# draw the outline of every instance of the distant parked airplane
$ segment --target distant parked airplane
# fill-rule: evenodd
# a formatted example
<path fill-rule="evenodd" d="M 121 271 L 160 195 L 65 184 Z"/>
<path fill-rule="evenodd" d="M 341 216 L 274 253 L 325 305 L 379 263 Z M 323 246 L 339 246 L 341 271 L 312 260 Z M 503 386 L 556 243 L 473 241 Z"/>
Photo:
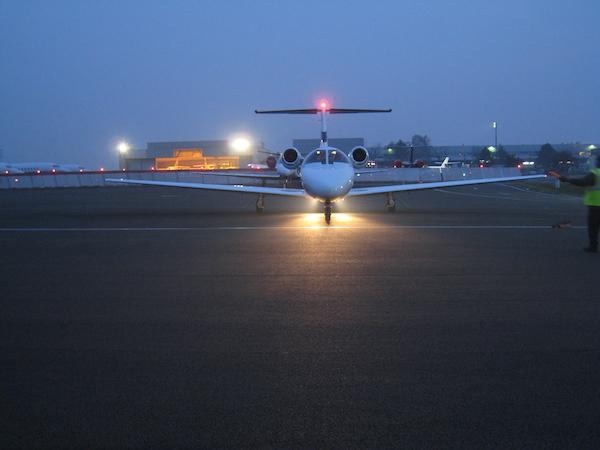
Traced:
<path fill-rule="evenodd" d="M 32 162 L 30 163 L 0 163 L 0 173 L 10 174 L 27 173 L 56 173 L 77 172 L 81 172 L 85 169 L 83 167 L 75 164 L 62 165 L 50 162 Z"/>

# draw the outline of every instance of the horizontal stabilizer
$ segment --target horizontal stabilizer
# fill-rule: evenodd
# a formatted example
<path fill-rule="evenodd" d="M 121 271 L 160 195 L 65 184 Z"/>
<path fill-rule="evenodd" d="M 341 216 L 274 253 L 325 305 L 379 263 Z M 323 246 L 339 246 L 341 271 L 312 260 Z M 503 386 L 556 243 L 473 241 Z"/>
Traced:
<path fill-rule="evenodd" d="M 316 114 L 322 111 L 321 109 L 313 108 L 311 109 L 302 109 L 280 110 L 271 110 L 263 111 L 255 110 L 255 113 L 260 114 Z M 393 110 L 389 109 L 382 110 L 376 109 L 348 109 L 333 108 L 329 109 L 324 110 L 331 114 L 354 113 L 383 113 L 390 112 Z"/>
<path fill-rule="evenodd" d="M 333 108 L 327 111 L 331 113 L 331 114 L 352 113 L 385 113 L 393 111 L 390 109 L 381 110 L 377 109 L 345 109 Z"/>
<path fill-rule="evenodd" d="M 313 109 L 304 109 L 282 110 L 271 110 L 263 111 L 255 110 L 256 115 L 257 114 L 316 114 L 321 110 L 319 110 L 315 108 Z"/>

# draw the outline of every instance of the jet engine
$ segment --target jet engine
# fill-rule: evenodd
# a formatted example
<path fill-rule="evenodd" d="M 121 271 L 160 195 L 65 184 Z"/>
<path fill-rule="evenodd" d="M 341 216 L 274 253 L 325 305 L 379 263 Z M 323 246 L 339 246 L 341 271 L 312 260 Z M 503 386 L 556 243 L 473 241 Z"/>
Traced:
<path fill-rule="evenodd" d="M 282 162 L 283 166 L 287 169 L 295 169 L 299 167 L 303 159 L 301 153 L 297 149 L 293 147 L 289 147 L 283 151 L 282 156 Z"/>
<path fill-rule="evenodd" d="M 353 148 L 349 154 L 351 160 L 353 165 L 357 169 L 364 168 L 368 162 L 369 156 L 367 149 L 361 146 L 358 146 Z"/>

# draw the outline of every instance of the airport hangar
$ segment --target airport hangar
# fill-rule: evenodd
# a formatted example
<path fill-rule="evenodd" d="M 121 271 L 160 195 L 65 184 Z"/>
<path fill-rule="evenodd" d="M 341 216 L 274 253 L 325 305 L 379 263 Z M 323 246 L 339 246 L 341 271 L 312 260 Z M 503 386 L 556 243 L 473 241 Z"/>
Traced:
<path fill-rule="evenodd" d="M 119 153 L 119 169 L 128 171 L 135 170 L 198 170 L 225 169 L 245 167 L 253 161 L 257 148 L 251 146 L 244 149 L 236 149 L 230 140 L 200 140 L 196 141 L 149 142 L 146 149 L 127 149 Z"/>

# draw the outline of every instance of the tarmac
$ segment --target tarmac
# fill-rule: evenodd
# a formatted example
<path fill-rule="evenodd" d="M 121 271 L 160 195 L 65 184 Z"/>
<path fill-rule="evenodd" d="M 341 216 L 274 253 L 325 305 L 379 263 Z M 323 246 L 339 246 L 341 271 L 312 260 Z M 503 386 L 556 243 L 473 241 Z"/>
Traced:
<path fill-rule="evenodd" d="M 193 447 L 211 448 L 600 448 L 600 299 L 598 295 L 599 255 L 582 252 L 587 240 L 582 198 L 539 193 L 506 184 L 396 194 L 396 213 L 387 213 L 384 195 L 351 199 L 335 205 L 330 227 L 325 225 L 321 205 L 308 200 L 267 197 L 266 211 L 256 215 L 253 195 L 143 186 L 0 190 L 0 324 L 1 372 L 0 447 L 5 448 Z M 566 228 L 553 228 L 552 224 L 572 219 Z"/>

